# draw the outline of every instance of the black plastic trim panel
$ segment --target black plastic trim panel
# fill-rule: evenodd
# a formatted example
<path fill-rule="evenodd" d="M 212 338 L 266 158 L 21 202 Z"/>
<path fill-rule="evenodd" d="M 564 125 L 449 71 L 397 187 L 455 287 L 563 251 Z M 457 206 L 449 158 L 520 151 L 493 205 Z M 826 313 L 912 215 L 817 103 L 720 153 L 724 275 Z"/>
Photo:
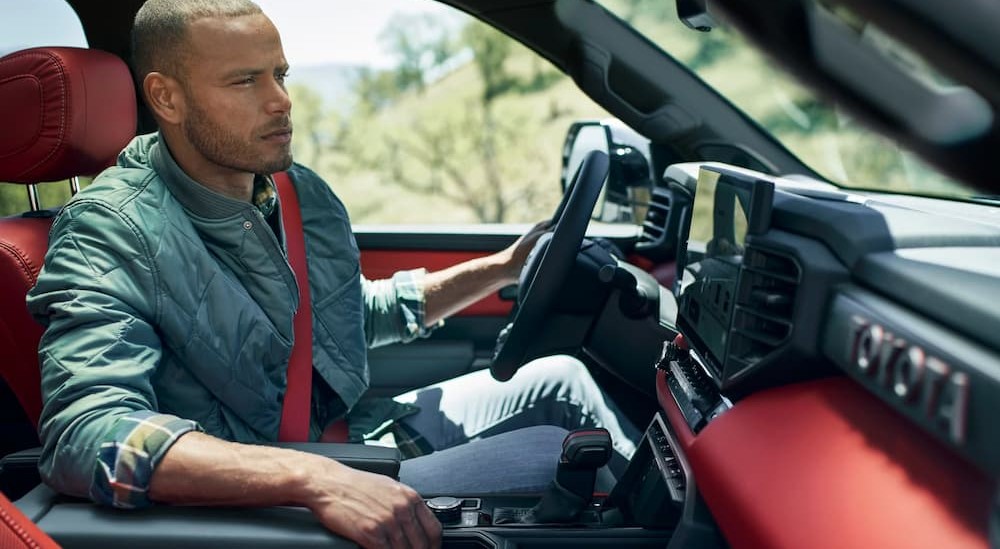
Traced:
<path fill-rule="evenodd" d="M 431 225 L 383 226 L 370 226 L 360 225 L 354 227 L 355 238 L 360 249 L 414 250 L 447 251 L 498 251 L 508 246 L 529 229 L 531 225 L 512 225 L 461 225 L 452 227 Z M 619 225 L 592 225 L 587 232 L 589 238 L 606 238 L 624 250 L 631 250 L 640 235 L 641 227 L 629 224 Z"/>
<path fill-rule="evenodd" d="M 205 508 L 161 507 L 150 513 L 121 511 L 99 507 L 90 503 L 58 504 L 38 522 L 39 527 L 64 547 L 102 549 L 126 544 L 133 547 L 156 548 L 199 547 L 228 548 L 322 547 L 329 549 L 358 547 L 354 543 L 334 535 L 324 528 L 308 510 L 299 508 L 213 509 L 208 513 Z"/>
<path fill-rule="evenodd" d="M 1000 440 L 996 436 L 996 419 L 1000 402 L 1000 354 L 934 322 L 926 317 L 857 286 L 845 285 L 837 289 L 832 300 L 829 317 L 821 342 L 823 354 L 877 396 L 935 437 L 991 474 L 1000 473 Z M 858 340 L 866 326 L 877 326 L 879 344 Z M 859 354 L 871 356 L 869 371 L 863 371 L 864 360 L 858 360 Z M 911 367 L 913 356 L 925 366 L 921 368 Z M 957 394 L 964 403 L 956 407 L 951 405 Z M 958 423 L 953 422 L 948 412 L 960 414 Z"/>
<path fill-rule="evenodd" d="M 1000 228 L 976 221 L 943 216 L 875 201 L 865 203 L 843 200 L 830 200 L 794 195 L 778 187 L 775 192 L 771 226 L 821 241 L 851 270 L 868 254 L 906 248 L 949 247 L 1000 247 Z"/>
<path fill-rule="evenodd" d="M 360 470 L 388 476 L 395 479 L 399 478 L 401 455 L 398 449 L 378 446 L 349 443 L 300 442 L 273 442 L 265 445 L 286 448 L 330 458 L 350 467 Z"/>
<path fill-rule="evenodd" d="M 1000 310 L 995 299 L 1000 296 L 1000 248 L 967 247 L 909 249 L 865 256 L 853 273 L 868 286 L 919 312 L 977 340 L 981 344 L 1000 350 Z"/>

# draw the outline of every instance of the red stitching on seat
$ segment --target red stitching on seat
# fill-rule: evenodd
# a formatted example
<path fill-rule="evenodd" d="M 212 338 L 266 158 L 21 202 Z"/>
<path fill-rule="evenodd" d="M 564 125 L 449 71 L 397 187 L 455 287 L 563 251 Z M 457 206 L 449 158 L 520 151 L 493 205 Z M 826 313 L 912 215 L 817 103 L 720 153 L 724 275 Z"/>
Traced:
<path fill-rule="evenodd" d="M 47 55 L 37 51 L 29 51 L 24 53 L 13 54 L 6 59 L 10 61 L 22 58 L 40 57 L 45 61 L 54 61 L 60 74 L 58 81 L 60 89 L 61 108 L 60 112 L 60 127 L 56 145 L 42 159 L 20 173 L 27 174 L 47 163 L 52 156 L 66 143 L 67 127 L 67 108 L 71 103 L 68 98 L 67 87 L 67 72 L 61 57 L 51 54 Z M 42 119 L 44 122 L 44 113 L 50 112 L 44 101 L 39 112 L 43 113 Z"/>
<path fill-rule="evenodd" d="M 20 149 L 12 151 L 7 154 L 0 156 L 1 160 L 21 154 L 25 151 L 32 149 L 41 137 L 41 132 L 44 125 L 44 109 L 39 109 L 38 116 L 38 123 L 39 131 L 35 133 L 33 139 Z M 22 74 L 0 80 L 0 86 L 16 80 L 27 79 L 34 80 L 37 84 L 39 100 L 39 105 L 44 105 L 44 87 L 41 80 L 36 75 L 30 74 Z"/>
<path fill-rule="evenodd" d="M 0 506 L 0 518 L 7 527 L 16 534 L 19 539 L 30 548 L 35 549 L 41 549 L 42 546 L 21 526 L 15 518 L 8 513 L 6 509 Z"/>
<path fill-rule="evenodd" d="M 27 281 L 32 284 L 35 282 L 35 275 L 30 262 L 27 257 L 27 254 L 19 248 L 6 242 L 0 242 L 0 248 L 8 252 L 17 261 L 23 272 Z"/>

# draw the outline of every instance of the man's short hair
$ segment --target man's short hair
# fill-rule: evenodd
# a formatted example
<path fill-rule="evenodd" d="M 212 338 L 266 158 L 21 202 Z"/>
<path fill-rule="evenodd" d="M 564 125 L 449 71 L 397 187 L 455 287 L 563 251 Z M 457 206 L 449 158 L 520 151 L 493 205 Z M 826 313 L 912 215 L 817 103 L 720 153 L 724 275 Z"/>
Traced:
<path fill-rule="evenodd" d="M 187 55 L 186 34 L 188 26 L 196 20 L 207 17 L 236 17 L 262 13 L 261 8 L 250 0 L 147 0 L 136 14 L 131 37 L 133 69 L 140 87 L 145 76 L 151 72 L 160 72 L 176 78 L 183 76 L 184 64 Z"/>

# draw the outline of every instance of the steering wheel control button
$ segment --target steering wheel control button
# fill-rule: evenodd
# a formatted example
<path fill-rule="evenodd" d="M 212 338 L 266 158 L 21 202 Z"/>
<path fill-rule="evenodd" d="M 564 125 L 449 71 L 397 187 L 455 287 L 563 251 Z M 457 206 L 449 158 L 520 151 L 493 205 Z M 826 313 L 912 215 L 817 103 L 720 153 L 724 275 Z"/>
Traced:
<path fill-rule="evenodd" d="M 442 496 L 430 499 L 425 502 L 427 506 L 443 525 L 455 525 L 461 522 L 462 514 L 463 500 L 455 497 Z"/>

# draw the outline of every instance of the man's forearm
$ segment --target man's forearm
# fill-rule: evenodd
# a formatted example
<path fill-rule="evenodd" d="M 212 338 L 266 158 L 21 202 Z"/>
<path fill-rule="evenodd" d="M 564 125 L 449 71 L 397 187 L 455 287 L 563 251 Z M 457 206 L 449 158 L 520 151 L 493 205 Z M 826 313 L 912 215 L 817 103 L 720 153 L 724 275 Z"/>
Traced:
<path fill-rule="evenodd" d="M 526 259 L 538 240 L 549 228 L 549 221 L 544 221 L 535 225 L 526 233 L 506 249 L 485 257 L 470 260 L 443 270 L 427 274 L 424 279 L 424 293 L 425 305 L 424 324 L 428 327 L 508 285 L 516 283 L 522 267 Z"/>
<path fill-rule="evenodd" d="M 218 505 L 251 506 L 291 505 L 307 507 L 330 530 L 357 542 L 365 548 L 402 547 L 420 548 L 440 546 L 441 526 L 414 490 L 387 477 L 353 469 L 321 456 L 284 449 L 227 442 L 202 433 L 191 432 L 182 436 L 171 446 L 153 474 L 150 486 L 150 496 L 153 501 L 185 505 Z"/>
<path fill-rule="evenodd" d="M 329 467 L 335 475 L 336 469 L 344 466 L 320 457 L 285 449 L 232 443 L 199 432 L 191 432 L 179 438 L 171 447 L 153 474 L 150 484 L 150 498 L 156 502 L 192 505 L 238 505 L 255 506 L 288 505 L 309 506 L 307 486 L 309 477 L 320 466 Z"/>
<path fill-rule="evenodd" d="M 511 269 L 508 258 L 501 253 L 467 261 L 440 271 L 428 273 L 424 278 L 425 313 L 424 320 L 425 325 L 430 326 L 508 285 L 516 282 L 514 275 L 517 271 Z"/>

